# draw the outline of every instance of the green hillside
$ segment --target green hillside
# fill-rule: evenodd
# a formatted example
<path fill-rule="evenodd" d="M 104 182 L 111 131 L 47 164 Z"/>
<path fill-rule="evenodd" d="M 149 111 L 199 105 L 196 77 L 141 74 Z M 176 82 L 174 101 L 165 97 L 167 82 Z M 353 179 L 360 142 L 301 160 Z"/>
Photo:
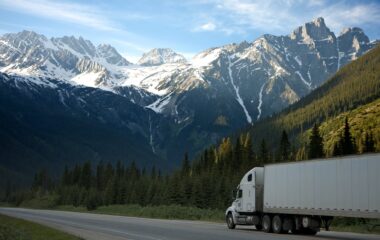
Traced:
<path fill-rule="evenodd" d="M 326 121 L 320 126 L 320 130 L 324 140 L 324 144 L 327 155 L 331 156 L 334 143 L 338 141 L 338 139 L 341 134 L 343 130 L 343 125 L 345 118 L 347 118 L 351 127 L 351 132 L 353 136 L 356 140 L 356 144 L 360 153 L 362 150 L 363 146 L 364 137 L 366 133 L 372 133 L 374 139 L 375 145 L 375 149 L 380 150 L 380 99 L 378 99 L 373 102 L 360 107 L 351 111 L 346 112 L 341 114 L 334 118 Z M 303 137 L 306 139 L 306 136 Z"/>
<path fill-rule="evenodd" d="M 350 111 L 376 100 L 380 97 L 380 47 L 378 46 L 360 58 L 343 67 L 337 74 L 330 78 L 327 82 L 307 96 L 277 115 L 261 121 L 257 123 L 248 130 L 251 134 L 256 145 L 263 139 L 267 142 L 272 149 L 276 149 L 282 130 L 286 130 L 292 142 L 295 147 L 301 147 L 303 143 L 298 135 L 303 135 L 316 123 L 320 124 L 327 120 L 334 119 L 342 113 Z M 331 150 L 327 144 L 328 152 Z"/>

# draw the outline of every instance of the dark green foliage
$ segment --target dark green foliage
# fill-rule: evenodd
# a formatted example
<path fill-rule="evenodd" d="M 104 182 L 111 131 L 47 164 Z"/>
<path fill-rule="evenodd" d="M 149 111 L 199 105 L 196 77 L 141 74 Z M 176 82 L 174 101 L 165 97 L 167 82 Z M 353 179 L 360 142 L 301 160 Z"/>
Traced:
<path fill-rule="evenodd" d="M 344 126 L 343 133 L 340 137 L 339 141 L 334 144 L 333 154 L 334 156 L 345 155 L 355 154 L 357 151 L 356 152 L 355 140 L 352 136 L 350 130 L 350 128 L 347 117 L 346 119 L 345 117 L 345 122 Z"/>
<path fill-rule="evenodd" d="M 237 185 L 241 177 L 247 170 L 264 163 L 269 159 L 265 150 L 265 156 L 258 156 L 254 153 L 250 134 L 241 134 L 233 145 L 230 138 L 224 139 L 219 147 L 211 147 L 205 150 L 200 156 L 191 163 L 185 153 L 181 168 L 167 176 L 163 176 L 153 167 L 149 173 L 144 169 L 140 170 L 133 161 L 128 167 L 120 160 L 116 165 L 106 164 L 99 162 L 93 169 L 90 162 L 78 164 L 72 168 L 65 167 L 61 177 L 54 187 L 48 187 L 50 181 L 45 171 L 36 174 L 36 179 L 31 190 L 32 194 L 42 188 L 50 189 L 51 193 L 58 196 L 58 204 L 63 205 L 84 206 L 89 210 L 94 210 L 103 205 L 126 204 L 138 204 L 142 206 L 170 204 L 186 206 L 195 206 L 200 208 L 223 209 L 230 203 L 230 193 Z M 25 201 L 26 197 L 22 196 L 20 202 Z"/>
<path fill-rule="evenodd" d="M 99 204 L 99 195 L 96 189 L 91 189 L 88 193 L 86 200 L 86 206 L 87 210 L 92 211 L 92 210 L 96 210 Z"/>
<path fill-rule="evenodd" d="M 285 130 L 283 130 L 282 133 L 279 148 L 279 156 L 278 158 L 279 162 L 286 162 L 290 160 L 290 143 L 288 137 L 288 136 Z"/>
<path fill-rule="evenodd" d="M 309 159 L 320 158 L 324 157 L 323 142 L 323 140 L 319 132 L 319 126 L 316 124 L 315 123 L 312 129 L 309 142 L 308 157 Z"/>
<path fill-rule="evenodd" d="M 33 183 L 32 184 L 32 189 L 35 191 L 40 191 L 44 192 L 52 190 L 53 186 L 52 180 L 51 179 L 46 169 L 44 169 L 35 174 Z"/>
<path fill-rule="evenodd" d="M 258 166 L 262 166 L 264 162 L 265 163 L 269 162 L 269 152 L 267 146 L 267 145 L 264 139 L 263 138 L 260 144 L 259 154 L 258 159 Z"/>
<path fill-rule="evenodd" d="M 347 117 L 345 120 L 345 123 L 343 137 L 341 138 L 342 154 L 345 155 L 352 154 L 356 153 L 355 141 L 352 136 L 350 130 L 350 128 Z"/>
<path fill-rule="evenodd" d="M 371 133 L 367 133 L 366 132 L 364 141 L 363 145 L 363 149 L 362 152 L 365 153 L 369 152 L 373 152 L 375 151 L 375 147 L 374 143 L 373 134 Z"/>

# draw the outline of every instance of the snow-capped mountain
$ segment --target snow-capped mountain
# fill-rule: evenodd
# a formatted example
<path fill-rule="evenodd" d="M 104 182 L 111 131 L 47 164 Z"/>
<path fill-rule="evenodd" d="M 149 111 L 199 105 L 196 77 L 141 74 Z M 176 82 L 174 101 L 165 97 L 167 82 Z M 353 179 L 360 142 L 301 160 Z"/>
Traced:
<path fill-rule="evenodd" d="M 185 57 L 175 52 L 171 49 L 167 48 L 155 48 L 146 53 L 144 53 L 140 60 L 139 58 L 138 64 L 144 66 L 152 66 L 159 65 L 167 63 L 186 63 L 187 61 Z"/>
<path fill-rule="evenodd" d="M 29 31 L 24 31 L 16 34 L 5 34 L 0 39 L 0 61 L 1 71 L 26 76 L 36 76 L 56 78 L 76 83 L 95 87 L 100 85 L 105 86 L 109 86 L 108 82 L 117 77 L 110 72 L 110 68 L 124 66 L 131 64 L 119 54 L 112 46 L 103 44 L 96 47 L 89 41 L 82 38 L 69 37 L 55 38 L 49 39 L 42 35 Z"/>
<path fill-rule="evenodd" d="M 143 56 L 137 65 L 131 64 L 125 59 L 110 45 L 100 45 L 96 47 L 88 40 L 72 37 L 50 38 L 28 31 L 12 34 L 6 34 L 0 37 L 0 71 L 14 78 L 17 89 L 17 80 L 32 83 L 31 91 L 38 91 L 36 85 L 61 93 L 56 95 L 51 94 L 52 98 L 61 103 L 61 107 L 69 111 L 70 105 L 65 106 L 66 93 L 60 88 L 70 86 L 70 102 L 74 98 L 83 99 L 76 89 L 81 89 L 85 86 L 97 89 L 97 91 L 88 90 L 88 94 L 98 96 L 100 102 L 106 95 L 108 102 L 113 96 L 119 101 L 121 97 L 136 107 L 135 114 L 127 117 L 120 113 L 120 107 L 106 113 L 113 115 L 116 126 L 128 126 L 128 131 L 135 128 L 146 141 L 152 154 L 174 161 L 179 161 L 186 150 L 190 156 L 221 137 L 258 120 L 279 111 L 295 102 L 320 85 L 343 66 L 375 46 L 378 42 L 371 42 L 360 28 L 347 28 L 338 36 L 328 29 L 322 17 L 296 28 L 291 34 L 284 36 L 265 35 L 251 42 L 245 42 L 213 48 L 201 52 L 189 61 L 182 56 L 169 49 L 154 49 Z M 23 84 L 19 91 L 26 93 L 28 84 Z M 75 108 L 75 111 L 88 111 L 85 109 Z M 110 108 L 111 104 L 103 107 Z"/>

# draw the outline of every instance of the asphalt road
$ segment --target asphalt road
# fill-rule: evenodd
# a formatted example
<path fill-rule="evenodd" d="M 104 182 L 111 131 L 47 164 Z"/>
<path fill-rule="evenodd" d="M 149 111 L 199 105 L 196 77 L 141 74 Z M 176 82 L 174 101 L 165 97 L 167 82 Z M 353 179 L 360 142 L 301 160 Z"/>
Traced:
<path fill-rule="evenodd" d="M 164 220 L 140 218 L 94 214 L 68 212 L 47 210 L 36 210 L 16 208 L 0 208 L 0 213 L 36 222 L 91 240 L 118 240 L 122 239 L 139 240 L 170 240 L 174 239 L 195 240 L 202 240 L 245 239 L 253 240 L 258 239 L 262 240 L 285 239 L 296 239 L 353 240 L 355 239 L 366 240 L 380 239 L 380 235 L 328 232 L 323 231 L 314 236 L 304 236 L 288 234 L 270 234 L 257 231 L 252 227 L 239 227 L 234 230 L 227 229 L 226 225 L 222 224 L 194 221 L 170 220 Z"/>

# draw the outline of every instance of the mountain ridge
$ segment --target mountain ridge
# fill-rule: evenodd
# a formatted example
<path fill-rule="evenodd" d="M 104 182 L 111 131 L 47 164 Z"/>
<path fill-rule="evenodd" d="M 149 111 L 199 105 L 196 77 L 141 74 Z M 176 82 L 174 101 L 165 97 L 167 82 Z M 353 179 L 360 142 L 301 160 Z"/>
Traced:
<path fill-rule="evenodd" d="M 140 66 L 131 64 L 126 60 L 110 45 L 94 45 L 84 38 L 66 37 L 48 39 L 42 35 L 29 32 L 14 34 L 6 34 L 0 37 L 0 72 L 6 75 L 9 80 L 3 80 L 2 84 L 12 88 L 4 92 L 4 109 L 11 109 L 12 104 L 18 104 L 18 100 L 10 97 L 15 94 L 26 101 L 39 93 L 46 93 L 45 101 L 34 104 L 43 104 L 54 103 L 51 107 L 61 109 L 66 119 L 70 119 L 67 124 L 74 124 L 76 119 L 71 116 L 81 116 L 82 121 L 93 126 L 120 126 L 121 137 L 130 142 L 131 131 L 136 134 L 147 155 L 145 161 L 150 162 L 158 162 L 154 159 L 166 159 L 174 167 L 180 162 L 185 152 L 191 157 L 209 145 L 217 142 L 220 138 L 259 120 L 270 116 L 295 103 L 319 86 L 341 67 L 362 55 L 375 46 L 376 42 L 370 42 L 362 30 L 355 28 L 346 30 L 338 37 L 328 29 L 323 19 L 304 24 L 288 35 L 284 36 L 265 35 L 251 42 L 245 42 L 212 48 L 198 53 L 191 61 L 163 63 L 158 65 Z M 86 157 L 105 160 L 109 156 L 103 152 Z M 33 136 L 41 134 L 41 128 L 30 127 Z M 111 103 L 131 109 L 130 116 L 120 107 L 115 108 Z M 19 108 L 20 116 L 30 114 L 27 108 Z M 103 138 L 107 138 L 117 134 L 111 129 Z M 38 112 L 43 116 L 48 115 L 49 108 L 45 106 L 45 112 Z M 13 122 L 24 121 L 16 116 L 12 115 Z M 134 152 L 127 145 L 124 150 Z M 76 131 L 69 126 L 67 131 Z M 105 144 L 109 150 L 115 148 Z M 93 113 L 100 111 L 100 117 Z"/>

